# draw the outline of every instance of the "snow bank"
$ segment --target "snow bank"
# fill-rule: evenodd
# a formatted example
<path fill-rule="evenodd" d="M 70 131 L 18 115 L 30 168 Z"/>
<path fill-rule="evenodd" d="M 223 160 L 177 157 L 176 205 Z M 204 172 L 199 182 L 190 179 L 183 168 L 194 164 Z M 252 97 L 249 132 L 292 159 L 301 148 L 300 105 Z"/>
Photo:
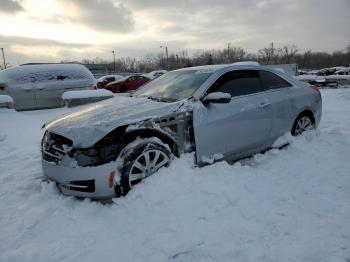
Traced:
<path fill-rule="evenodd" d="M 104 89 L 100 89 L 96 90 L 90 90 L 72 91 L 63 92 L 62 97 L 63 100 L 72 99 L 80 99 L 98 97 L 113 97 L 113 93 L 111 91 Z"/>
<path fill-rule="evenodd" d="M 65 105 L 69 107 L 71 107 L 85 104 L 92 103 L 100 101 L 114 97 L 113 93 L 111 91 L 104 89 L 100 89 L 96 90 L 86 90 L 72 91 L 64 92 L 62 95 L 62 99 Z"/>
<path fill-rule="evenodd" d="M 8 137 L 0 143 L 0 261 L 52 262 L 59 261 L 194 261 L 239 261 L 340 262 L 349 261 L 350 231 L 350 181 L 349 177 L 350 163 L 350 89 L 322 90 L 324 106 L 323 115 L 319 129 L 297 138 L 283 137 L 291 145 L 282 150 L 271 150 L 230 166 L 223 161 L 200 169 L 193 166 L 193 154 L 185 155 L 135 187 L 126 197 L 115 199 L 114 205 L 105 205 L 87 200 L 79 200 L 61 195 L 54 184 L 41 182 L 34 178 L 43 175 L 40 163 L 40 141 L 42 134 L 41 125 L 50 118 L 72 110 L 68 108 L 27 112 L 3 112 L 0 116 L 0 132 Z"/>
<path fill-rule="evenodd" d="M 295 76 L 298 80 L 307 81 L 319 81 L 334 80 L 350 80 L 350 75 L 330 75 L 326 76 L 308 75 L 301 75 L 299 76 Z"/>
<path fill-rule="evenodd" d="M 0 108 L 8 108 L 10 109 L 14 108 L 14 102 L 12 98 L 13 97 L 11 97 L 7 95 L 0 95 Z"/>
<path fill-rule="evenodd" d="M 0 95 L 0 103 L 12 103 L 14 102 L 12 98 L 13 97 L 11 97 L 7 95 Z"/>

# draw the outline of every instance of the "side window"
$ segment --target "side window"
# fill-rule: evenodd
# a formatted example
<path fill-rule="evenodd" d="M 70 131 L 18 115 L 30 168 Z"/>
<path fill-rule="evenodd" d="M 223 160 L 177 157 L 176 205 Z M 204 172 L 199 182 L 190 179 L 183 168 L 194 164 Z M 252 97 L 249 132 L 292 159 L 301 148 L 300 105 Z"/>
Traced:
<path fill-rule="evenodd" d="M 107 77 L 105 80 L 109 82 L 115 81 L 115 77 Z"/>
<path fill-rule="evenodd" d="M 251 94 L 263 91 L 264 90 L 261 85 L 261 81 L 260 80 L 258 71 L 252 70 L 240 70 L 238 71 L 233 71 L 226 73 L 219 78 L 210 88 L 209 93 L 214 92 L 219 92 L 228 93 L 232 95 L 232 97 Z"/>
<path fill-rule="evenodd" d="M 259 71 L 259 72 L 264 90 L 265 89 L 267 90 L 271 89 L 275 89 L 288 87 L 292 86 L 292 85 L 280 77 L 273 73 L 266 71 Z"/>
<path fill-rule="evenodd" d="M 143 77 L 141 76 L 134 76 L 134 80 L 137 81 L 143 80 Z"/>

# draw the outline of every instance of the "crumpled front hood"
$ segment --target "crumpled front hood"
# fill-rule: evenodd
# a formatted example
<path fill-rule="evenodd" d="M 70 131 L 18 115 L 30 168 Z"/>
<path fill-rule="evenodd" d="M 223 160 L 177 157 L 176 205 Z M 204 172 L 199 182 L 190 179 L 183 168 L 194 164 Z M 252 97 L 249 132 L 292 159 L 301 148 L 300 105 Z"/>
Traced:
<path fill-rule="evenodd" d="M 61 135 L 73 141 L 73 145 L 78 148 L 86 148 L 92 146 L 106 135 L 117 127 L 135 123 L 139 121 L 145 120 L 153 117 L 162 116 L 175 111 L 182 102 L 167 103 L 163 102 L 158 102 L 145 98 L 125 97 L 120 96 L 83 108 L 77 111 L 60 117 L 45 124 L 46 129 L 51 132 Z"/>

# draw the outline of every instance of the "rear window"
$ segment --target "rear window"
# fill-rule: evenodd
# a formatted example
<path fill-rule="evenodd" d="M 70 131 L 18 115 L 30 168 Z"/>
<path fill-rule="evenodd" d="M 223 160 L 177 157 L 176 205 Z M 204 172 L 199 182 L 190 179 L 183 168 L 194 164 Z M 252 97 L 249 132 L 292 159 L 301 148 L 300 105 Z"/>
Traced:
<path fill-rule="evenodd" d="M 276 89 L 288 87 L 293 86 L 285 80 L 273 73 L 266 71 L 259 71 L 260 76 L 263 88 L 267 90 L 272 89 Z"/>

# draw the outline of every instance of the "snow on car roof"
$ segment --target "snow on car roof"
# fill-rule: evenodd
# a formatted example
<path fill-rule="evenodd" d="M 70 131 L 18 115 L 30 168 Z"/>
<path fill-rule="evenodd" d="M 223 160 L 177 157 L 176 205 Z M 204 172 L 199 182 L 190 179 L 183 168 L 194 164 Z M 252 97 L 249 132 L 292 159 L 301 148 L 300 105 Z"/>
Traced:
<path fill-rule="evenodd" d="M 33 77 L 39 81 L 51 79 L 53 75 L 58 74 L 65 74 L 71 76 L 72 79 L 88 78 L 92 80 L 94 78 L 92 74 L 84 65 L 78 64 L 27 64 L 13 67 L 0 71 L 0 79 L 5 82 L 9 81 L 12 82 L 31 82 Z"/>

